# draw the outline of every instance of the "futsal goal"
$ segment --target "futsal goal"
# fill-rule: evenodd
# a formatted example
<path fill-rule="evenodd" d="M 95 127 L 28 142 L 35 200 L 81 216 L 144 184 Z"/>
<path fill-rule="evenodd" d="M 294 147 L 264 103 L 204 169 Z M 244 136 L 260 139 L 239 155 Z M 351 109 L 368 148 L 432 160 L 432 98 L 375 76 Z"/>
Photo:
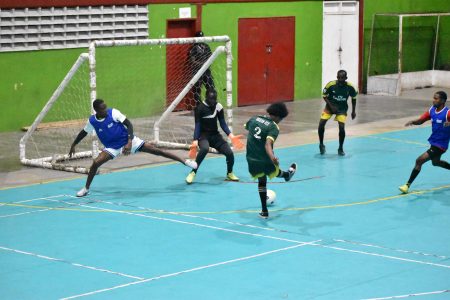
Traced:
<path fill-rule="evenodd" d="M 20 141 L 20 161 L 25 165 L 82 173 L 88 173 L 92 157 L 96 157 L 101 149 L 95 135 L 87 137 L 77 145 L 75 154 L 70 158 L 68 154 L 71 144 L 80 130 L 85 126 L 89 116 L 93 113 L 92 102 L 97 98 L 104 99 L 109 107 L 118 109 L 130 119 L 133 125 L 135 135 L 160 147 L 180 149 L 188 149 L 193 137 L 195 123 L 193 110 L 196 105 L 196 101 L 203 100 L 207 88 L 213 88 L 217 91 L 218 99 L 226 109 L 227 124 L 232 128 L 232 67 L 231 42 L 228 36 L 207 37 L 162 39 L 94 41 L 90 44 L 89 52 L 81 54 Z M 195 43 L 204 43 L 209 46 L 211 52 L 206 51 L 204 57 L 200 57 L 201 64 L 193 64 L 191 50 Z M 205 81 L 199 88 L 193 88 L 197 82 L 201 82 L 210 71 L 213 83 Z"/>
<path fill-rule="evenodd" d="M 375 14 L 372 20 L 367 69 L 367 94 L 398 95 L 404 90 L 435 86 L 444 87 L 450 87 L 450 13 L 402 14 L 391 13 L 393 14 Z"/>

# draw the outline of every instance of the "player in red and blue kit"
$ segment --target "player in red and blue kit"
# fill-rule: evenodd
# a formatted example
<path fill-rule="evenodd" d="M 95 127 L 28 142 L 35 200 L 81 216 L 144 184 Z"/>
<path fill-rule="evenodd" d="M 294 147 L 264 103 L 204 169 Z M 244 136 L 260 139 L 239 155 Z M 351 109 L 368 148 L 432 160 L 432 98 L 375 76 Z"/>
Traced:
<path fill-rule="evenodd" d="M 445 153 L 448 148 L 450 137 L 450 109 L 444 105 L 447 99 L 447 94 L 443 91 L 439 91 L 434 94 L 433 101 L 433 106 L 418 119 L 406 123 L 405 126 L 420 125 L 429 120 L 432 122 L 432 133 L 428 140 L 430 144 L 430 148 L 416 159 L 416 164 L 407 183 L 399 187 L 400 191 L 403 193 L 408 193 L 409 188 L 412 183 L 420 172 L 423 164 L 430 160 L 432 161 L 433 166 L 438 166 L 450 170 L 450 165 L 448 162 L 441 160 L 441 156 Z"/>

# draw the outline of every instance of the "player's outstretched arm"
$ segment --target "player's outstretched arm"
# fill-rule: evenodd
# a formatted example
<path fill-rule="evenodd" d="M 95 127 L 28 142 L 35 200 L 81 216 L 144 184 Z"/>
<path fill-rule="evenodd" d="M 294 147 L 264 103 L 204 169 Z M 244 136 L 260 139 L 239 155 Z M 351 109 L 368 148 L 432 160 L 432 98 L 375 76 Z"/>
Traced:
<path fill-rule="evenodd" d="M 69 151 L 69 157 L 72 157 L 75 152 L 75 148 L 78 143 L 86 137 L 88 133 L 83 129 L 84 130 L 81 130 L 73 142 Z"/>

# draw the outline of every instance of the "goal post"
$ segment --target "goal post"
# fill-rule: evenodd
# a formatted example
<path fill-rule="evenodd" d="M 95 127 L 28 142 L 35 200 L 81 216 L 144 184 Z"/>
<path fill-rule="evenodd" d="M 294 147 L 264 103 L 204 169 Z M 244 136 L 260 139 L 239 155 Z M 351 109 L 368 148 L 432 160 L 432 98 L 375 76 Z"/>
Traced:
<path fill-rule="evenodd" d="M 403 90 L 434 86 L 445 87 L 450 87 L 450 54 L 448 50 L 450 46 L 450 13 L 419 13 L 415 14 L 388 13 L 384 14 L 375 14 L 372 19 L 367 68 L 367 94 L 393 95 L 399 96 Z"/>
<path fill-rule="evenodd" d="M 188 149 L 193 137 L 195 123 L 193 111 L 199 99 L 203 100 L 207 88 L 214 88 L 218 94 L 218 101 L 224 106 L 228 125 L 232 127 L 233 120 L 232 105 L 232 65 L 231 42 L 228 36 L 212 36 L 210 37 L 94 41 L 90 44 L 89 53 L 83 53 L 70 70 L 20 142 L 20 158 L 22 163 L 27 165 L 81 173 L 87 173 L 92 160 L 98 153 L 98 139 L 94 136 L 87 137 L 76 147 L 77 153 L 72 157 L 67 156 L 70 146 L 78 133 L 85 125 L 92 111 L 92 102 L 97 98 L 104 99 L 108 107 L 119 109 L 132 122 L 135 135 L 160 147 L 180 149 Z M 201 67 L 192 67 L 189 56 L 192 48 L 199 43 L 205 43 L 211 50 L 202 60 Z M 206 74 L 212 79 L 212 83 L 204 81 Z"/>

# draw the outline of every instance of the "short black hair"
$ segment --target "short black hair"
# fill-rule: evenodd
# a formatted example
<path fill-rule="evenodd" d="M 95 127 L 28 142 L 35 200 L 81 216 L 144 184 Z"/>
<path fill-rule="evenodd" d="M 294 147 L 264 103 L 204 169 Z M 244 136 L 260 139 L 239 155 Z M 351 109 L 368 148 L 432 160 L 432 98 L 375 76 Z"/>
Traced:
<path fill-rule="evenodd" d="M 285 103 L 281 102 L 276 102 L 278 103 L 273 103 L 265 110 L 271 115 L 276 116 L 282 119 L 283 119 L 288 116 L 289 113 Z"/>
<path fill-rule="evenodd" d="M 210 96 L 214 96 L 217 97 L 217 91 L 213 88 L 208 88 L 205 93 L 206 97 Z"/>
<path fill-rule="evenodd" d="M 444 100 L 444 103 L 447 99 L 447 94 L 443 91 L 439 91 L 435 93 L 438 94 L 441 100 Z"/>
<path fill-rule="evenodd" d="M 92 105 L 93 105 L 94 110 L 98 111 L 96 110 L 98 109 L 100 105 L 104 103 L 104 100 L 100 99 L 95 99 L 97 100 L 94 100 Z"/>
<path fill-rule="evenodd" d="M 203 31 L 198 31 L 195 33 L 195 37 L 203 37 L 204 35 Z"/>
<path fill-rule="evenodd" d="M 338 75 L 342 73 L 346 76 L 344 77 L 347 77 L 347 71 L 346 71 L 342 69 L 337 72 L 337 76 L 340 76 Z"/>

